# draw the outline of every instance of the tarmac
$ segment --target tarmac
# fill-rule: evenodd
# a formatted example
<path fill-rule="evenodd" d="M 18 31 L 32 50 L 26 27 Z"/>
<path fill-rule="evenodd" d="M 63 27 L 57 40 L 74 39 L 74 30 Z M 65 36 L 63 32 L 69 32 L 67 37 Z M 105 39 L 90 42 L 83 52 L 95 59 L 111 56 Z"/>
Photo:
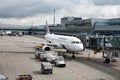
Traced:
<path fill-rule="evenodd" d="M 117 62 L 111 62 L 108 64 L 104 63 L 104 60 L 101 53 L 99 53 L 95 55 L 92 50 L 86 49 L 78 54 L 76 54 L 76 58 L 74 61 L 71 57 L 72 54 L 65 53 L 65 50 L 61 49 L 52 49 L 56 51 L 60 51 L 64 54 L 66 54 L 66 58 L 65 59 L 67 64 L 65 68 L 61 68 L 57 67 L 54 66 L 53 70 L 53 74 L 42 74 L 40 68 L 41 70 L 41 60 L 40 62 L 37 58 L 36 60 L 34 53 L 37 51 L 33 48 L 36 44 L 29 42 L 27 44 L 27 41 L 34 41 L 39 42 L 37 41 L 46 42 L 43 38 L 34 37 L 34 36 L 25 35 L 21 37 L 17 36 L 13 37 L 7 36 L 0 37 L 0 73 L 2 73 L 9 78 L 7 79 L 10 80 L 14 80 L 21 74 L 31 74 L 33 78 L 33 80 L 120 80 L 120 60 L 119 58 L 115 58 L 117 59 Z M 26 42 L 21 42 L 24 41 Z"/>

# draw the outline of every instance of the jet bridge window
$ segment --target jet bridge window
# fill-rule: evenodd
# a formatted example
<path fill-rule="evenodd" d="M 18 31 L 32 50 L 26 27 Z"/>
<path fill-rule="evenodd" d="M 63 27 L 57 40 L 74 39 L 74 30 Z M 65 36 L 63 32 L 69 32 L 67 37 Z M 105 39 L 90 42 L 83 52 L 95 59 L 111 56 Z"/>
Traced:
<path fill-rule="evenodd" d="M 73 44 L 79 44 L 81 42 L 75 41 L 70 42 Z"/>

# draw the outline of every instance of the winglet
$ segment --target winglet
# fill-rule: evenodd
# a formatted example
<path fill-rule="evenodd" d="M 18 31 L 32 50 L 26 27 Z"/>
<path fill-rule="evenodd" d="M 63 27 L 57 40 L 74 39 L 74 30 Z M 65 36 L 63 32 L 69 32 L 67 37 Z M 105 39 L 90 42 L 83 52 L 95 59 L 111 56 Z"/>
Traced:
<path fill-rule="evenodd" d="M 50 33 L 50 31 L 46 20 L 46 34 L 49 33 Z"/>

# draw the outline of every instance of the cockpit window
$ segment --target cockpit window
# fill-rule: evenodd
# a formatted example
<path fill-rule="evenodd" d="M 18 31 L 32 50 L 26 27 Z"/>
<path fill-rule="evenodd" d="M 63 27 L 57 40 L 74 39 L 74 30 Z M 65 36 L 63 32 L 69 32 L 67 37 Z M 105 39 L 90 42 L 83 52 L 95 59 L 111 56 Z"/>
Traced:
<path fill-rule="evenodd" d="M 73 41 L 70 43 L 75 44 L 79 44 L 81 42 L 77 41 Z"/>

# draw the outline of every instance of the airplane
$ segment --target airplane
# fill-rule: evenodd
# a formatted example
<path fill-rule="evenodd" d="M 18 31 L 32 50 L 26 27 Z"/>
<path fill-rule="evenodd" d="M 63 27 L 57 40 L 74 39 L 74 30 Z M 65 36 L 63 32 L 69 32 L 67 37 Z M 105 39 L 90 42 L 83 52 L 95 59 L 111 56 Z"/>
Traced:
<path fill-rule="evenodd" d="M 49 43 L 35 42 L 33 43 L 38 43 L 42 44 L 42 48 L 41 46 L 43 52 L 44 51 L 48 51 L 52 48 L 49 48 L 52 46 L 56 48 L 63 48 L 70 52 L 75 53 L 77 53 L 84 50 L 84 46 L 82 42 L 79 38 L 71 36 L 59 35 L 51 33 L 50 32 L 49 28 L 47 24 L 47 20 L 46 23 L 46 35 L 44 36 L 46 41 Z"/>
<path fill-rule="evenodd" d="M 52 43 L 50 44 L 58 48 L 63 48 L 69 51 L 74 52 L 79 52 L 83 50 L 84 48 L 83 44 L 80 39 L 76 38 L 78 37 L 68 36 L 62 35 L 52 34 L 54 33 L 51 34 L 49 30 L 49 28 L 47 24 L 47 21 L 46 24 L 46 31 L 45 40 L 46 40 L 50 43 Z"/>

